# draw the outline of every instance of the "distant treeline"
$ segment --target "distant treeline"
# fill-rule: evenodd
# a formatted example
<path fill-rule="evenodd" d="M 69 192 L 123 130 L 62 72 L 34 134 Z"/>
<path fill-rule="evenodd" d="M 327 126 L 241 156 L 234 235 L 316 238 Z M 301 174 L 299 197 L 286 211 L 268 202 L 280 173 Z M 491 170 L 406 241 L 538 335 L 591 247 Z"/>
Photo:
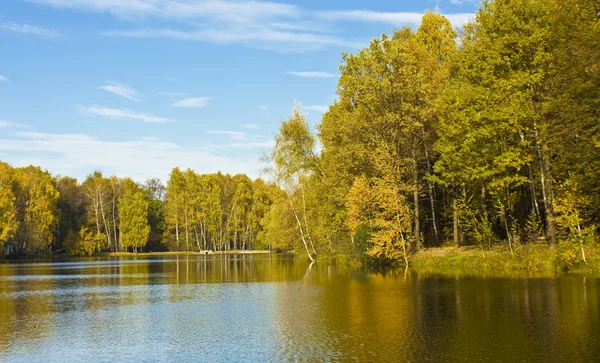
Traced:
<path fill-rule="evenodd" d="M 336 101 L 328 108 L 314 135 L 299 107 L 282 123 L 272 151 L 266 158 L 273 183 L 219 174 L 199 175 L 174 169 L 165 189 L 154 179 L 139 187 L 129 180 L 92 174 L 81 185 L 69 178 L 55 179 L 35 167 L 11 169 L 5 164 L 0 172 L 0 240 L 13 241 L 20 252 L 65 248 L 74 253 L 88 253 L 99 250 L 166 249 L 178 251 L 213 249 L 293 248 L 308 255 L 337 256 L 388 262 L 410 261 L 411 254 L 423 247 L 474 244 L 486 249 L 502 244 L 515 256 L 526 244 L 541 242 L 558 247 L 562 259 L 583 264 L 597 246 L 600 217 L 600 5 L 597 0 L 485 0 L 472 22 L 457 30 L 438 12 L 426 12 L 417 31 L 402 27 L 389 36 L 383 35 L 355 54 L 343 53 Z"/>
<path fill-rule="evenodd" d="M 38 167 L 13 168 L 8 164 L 0 162 L 0 242 L 5 242 L 13 254 L 38 254 L 52 252 L 64 252 L 75 255 L 89 255 L 99 251 L 192 251 L 270 248 L 260 236 L 263 230 L 261 223 L 273 200 L 282 193 L 276 186 L 259 179 L 253 181 L 243 174 L 233 176 L 221 174 L 199 175 L 190 170 L 183 172 L 176 168 L 172 172 L 166 188 L 156 179 L 151 179 L 140 185 L 127 178 L 105 177 L 99 172 L 92 173 L 80 184 L 72 177 L 53 177 Z"/>

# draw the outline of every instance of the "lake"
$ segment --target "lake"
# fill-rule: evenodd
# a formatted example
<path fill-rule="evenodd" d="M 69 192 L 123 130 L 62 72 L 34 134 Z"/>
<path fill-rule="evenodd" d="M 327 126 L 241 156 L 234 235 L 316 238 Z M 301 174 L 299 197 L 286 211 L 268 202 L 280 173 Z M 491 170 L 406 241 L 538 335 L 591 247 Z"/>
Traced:
<path fill-rule="evenodd" d="M 401 269 L 377 271 L 313 264 L 292 255 L 262 255 L 212 255 L 85 259 L 56 262 L 0 263 L 0 360 L 11 362 L 94 361 L 117 362 L 161 361 L 256 362 L 264 361 L 456 362 L 600 362 L 600 278 L 568 276 L 557 278 L 477 278 L 464 275 L 444 276 Z"/>

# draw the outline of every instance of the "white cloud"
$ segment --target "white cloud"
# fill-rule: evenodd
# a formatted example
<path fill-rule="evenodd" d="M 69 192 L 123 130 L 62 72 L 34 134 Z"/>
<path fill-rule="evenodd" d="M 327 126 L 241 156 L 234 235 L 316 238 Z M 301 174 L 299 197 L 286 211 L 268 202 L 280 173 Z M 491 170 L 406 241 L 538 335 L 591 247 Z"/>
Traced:
<path fill-rule="evenodd" d="M 239 131 L 225 130 L 210 130 L 205 131 L 210 134 L 228 136 L 232 142 L 225 144 L 216 144 L 208 147 L 215 150 L 232 149 L 263 149 L 272 148 L 274 145 L 274 140 L 270 137 L 266 137 L 262 135 L 254 134 L 248 134 Z M 252 124 L 244 125 L 245 128 L 252 129 L 258 128 L 258 125 Z"/>
<path fill-rule="evenodd" d="M 39 4 L 88 12 L 108 13 L 123 20 L 128 20 L 136 27 L 132 29 L 115 29 L 103 32 L 106 36 L 144 38 L 160 38 L 228 44 L 241 44 L 247 46 L 281 52 L 303 52 L 330 47 L 358 49 L 366 45 L 366 41 L 357 41 L 334 35 L 336 21 L 383 22 L 397 26 L 408 24 L 416 25 L 421 22 L 422 13 L 402 12 L 380 12 L 365 10 L 331 11 L 312 11 L 293 5 L 269 1 L 251 0 L 116 0 L 25 0 Z M 453 25 L 463 25 L 473 14 L 447 14 Z M 160 24 L 168 24 L 160 28 L 142 25 L 145 19 L 158 19 Z"/>
<path fill-rule="evenodd" d="M 311 105 L 307 106 L 302 106 L 302 109 L 309 111 L 316 111 L 322 113 L 328 111 L 329 107 L 329 106 L 314 105 Z"/>
<path fill-rule="evenodd" d="M 455 5 L 461 5 L 465 3 L 469 3 L 476 4 L 481 2 L 481 0 L 449 0 L 450 4 Z"/>
<path fill-rule="evenodd" d="M 79 107 L 84 113 L 96 115 L 116 119 L 127 119 L 140 120 L 147 123 L 163 123 L 176 121 L 173 119 L 160 117 L 138 113 L 132 111 L 120 109 L 116 109 L 106 108 L 93 105 L 95 106 L 87 106 L 89 107 L 79 106 Z"/>
<path fill-rule="evenodd" d="M 8 30 L 17 33 L 34 35 L 44 37 L 55 37 L 59 35 L 58 31 L 52 29 L 48 29 L 36 26 L 25 24 L 19 24 L 11 22 L 0 23 L 0 29 Z"/>
<path fill-rule="evenodd" d="M 55 134 L 31 132 L 19 132 L 10 137 L 0 137 L 0 152 L 4 152 L 3 159 L 16 166 L 40 165 L 56 173 L 78 177 L 80 181 L 92 171 L 99 169 L 108 174 L 115 174 L 122 177 L 129 176 L 139 182 L 151 177 L 157 177 L 165 181 L 173 167 L 190 168 L 200 173 L 213 173 L 219 171 L 232 174 L 245 173 L 252 177 L 258 176 L 261 168 L 257 158 L 242 158 L 238 159 L 220 156 L 203 149 L 186 147 L 171 142 L 154 139 L 136 139 L 129 141 L 108 141 L 84 134 Z"/>
<path fill-rule="evenodd" d="M 191 95 L 189 93 L 177 92 L 166 91 L 162 91 L 157 94 L 164 96 L 168 96 L 183 97 Z"/>
<path fill-rule="evenodd" d="M 210 98 L 208 97 L 199 97 L 197 98 L 189 98 L 180 100 L 172 104 L 173 107 L 190 108 L 196 108 L 205 107 L 207 104 Z"/>
<path fill-rule="evenodd" d="M 155 141 L 159 141 L 160 139 L 156 137 L 149 136 L 145 136 L 143 137 L 139 137 L 136 139 L 144 141 L 150 141 L 154 142 Z"/>
<path fill-rule="evenodd" d="M 306 78 L 332 78 L 336 76 L 336 75 L 331 73 L 325 72 L 308 71 L 302 72 L 288 71 L 287 74 L 299 77 Z"/>
<path fill-rule="evenodd" d="M 233 131 L 213 130 L 212 130 L 205 131 L 210 134 L 221 135 L 225 135 L 230 136 L 232 140 L 241 140 L 246 139 L 246 134 L 242 132 L 237 131 Z"/>
<path fill-rule="evenodd" d="M 198 1 L 176 0 L 25 0 L 31 2 L 61 8 L 66 8 L 87 11 L 112 13 L 110 14 L 124 18 L 134 18 L 155 17 L 185 19 L 204 18 L 218 18 L 226 21 L 241 22 L 264 19 L 275 17 L 297 17 L 301 9 L 296 6 L 274 2 L 258 1 L 236 1 L 218 0 Z"/>
<path fill-rule="evenodd" d="M 395 26 L 412 25 L 420 25 L 423 13 L 411 12 L 380 12 L 365 10 L 350 10 L 348 11 L 324 11 L 317 14 L 320 17 L 327 20 L 340 21 L 349 21 L 376 22 L 387 23 Z M 474 17 L 474 14 L 470 13 L 464 13 L 460 14 L 444 14 L 453 25 L 457 26 L 461 26 L 467 23 L 470 19 Z"/>
<path fill-rule="evenodd" d="M 325 11 L 318 13 L 318 16 L 328 20 L 341 21 L 352 21 L 375 22 L 384 22 L 396 25 L 400 25 L 408 23 L 412 24 L 416 24 L 420 23 L 423 13 L 401 12 L 380 12 L 365 10 L 349 10 L 347 11 Z"/>
<path fill-rule="evenodd" d="M 15 123 L 3 120 L 0 120 L 0 128 L 30 128 L 30 126 L 28 125 Z"/>
<path fill-rule="evenodd" d="M 457 27 L 461 27 L 471 21 L 475 19 L 475 14 L 469 13 L 464 13 L 462 14 L 444 14 L 445 17 L 447 17 L 451 24 Z"/>
<path fill-rule="evenodd" d="M 137 102 L 141 102 L 138 98 L 138 93 L 133 89 L 129 86 L 115 82 L 107 82 L 110 84 L 103 86 L 101 86 L 100 89 Z"/>
<path fill-rule="evenodd" d="M 7 82 L 9 81 L 9 79 L 1 75 L 0 76 L 0 83 Z"/>
<path fill-rule="evenodd" d="M 275 30 L 265 25 L 250 24 L 242 26 L 235 26 L 225 25 L 213 28 L 196 30 L 164 29 L 145 29 L 110 31 L 102 34 L 109 36 L 115 36 L 141 38 L 164 38 L 191 41 L 199 41 L 222 44 L 241 44 L 254 47 L 285 52 L 298 52 L 318 49 L 327 46 L 350 47 L 357 47 L 359 43 L 345 41 L 344 39 L 330 35 L 313 33 Z"/>
<path fill-rule="evenodd" d="M 315 22 L 307 21 L 307 17 L 312 17 L 312 13 L 294 5 L 268 1 L 229 0 L 216 0 L 198 1 L 176 0 L 25 0 L 32 2 L 50 6 L 91 12 L 108 13 L 125 20 L 133 20 L 132 24 L 140 24 L 142 19 L 157 18 L 163 23 L 169 22 L 174 23 L 166 28 L 149 28 L 121 29 L 104 32 L 108 36 L 145 38 L 164 38 L 225 44 L 241 44 L 253 47 L 285 52 L 297 52 L 313 50 L 329 46 L 348 47 L 355 47 L 356 44 L 328 34 L 331 27 L 320 19 Z"/>

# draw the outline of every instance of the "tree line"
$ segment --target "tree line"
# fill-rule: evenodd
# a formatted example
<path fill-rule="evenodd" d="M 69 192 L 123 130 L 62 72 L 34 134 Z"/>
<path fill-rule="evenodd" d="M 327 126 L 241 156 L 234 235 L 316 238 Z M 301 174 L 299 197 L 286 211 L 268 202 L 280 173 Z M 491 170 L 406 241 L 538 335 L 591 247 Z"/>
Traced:
<path fill-rule="evenodd" d="M 402 28 L 374 40 L 355 54 L 343 53 L 336 98 L 313 133 L 299 105 L 281 123 L 273 150 L 265 156 L 267 178 L 252 180 L 245 175 L 201 174 L 173 169 L 166 187 L 153 178 L 140 186 L 131 180 L 92 174 L 81 184 L 70 178 L 54 178 L 37 167 L 15 168 L 0 163 L 0 241 L 12 241 L 20 253 L 64 249 L 70 253 L 89 254 L 95 251 L 150 250 L 192 251 L 199 250 L 267 249 L 303 251 L 312 261 L 316 255 L 387 262 L 410 261 L 411 255 L 422 247 L 476 245 L 484 250 L 503 245 L 513 255 L 526 244 L 544 243 L 561 248 L 565 259 L 586 262 L 586 251 L 597 247 L 600 208 L 600 3 L 596 0 L 485 0 L 472 21 L 458 30 L 439 12 L 426 12 L 418 29 Z"/>
<path fill-rule="evenodd" d="M 259 179 L 253 181 L 245 175 L 228 175 L 220 174 L 198 175 L 191 170 L 181 171 L 177 168 L 173 169 L 166 187 L 158 179 L 150 179 L 140 185 L 128 178 L 105 177 L 98 171 L 91 174 L 81 183 L 70 177 L 54 176 L 38 167 L 14 168 L 0 161 L 0 243 L 1 252 L 8 242 L 13 254 L 32 255 L 51 252 L 78 255 L 88 255 L 102 251 L 110 252 L 171 251 L 241 250 L 270 248 L 263 236 L 262 220 L 279 191 L 275 185 Z"/>

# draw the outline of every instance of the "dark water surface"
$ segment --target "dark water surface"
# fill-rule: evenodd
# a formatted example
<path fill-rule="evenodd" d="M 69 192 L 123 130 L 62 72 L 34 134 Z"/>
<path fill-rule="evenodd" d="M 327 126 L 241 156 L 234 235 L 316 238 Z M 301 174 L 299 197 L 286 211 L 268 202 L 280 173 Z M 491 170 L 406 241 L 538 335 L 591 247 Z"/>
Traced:
<path fill-rule="evenodd" d="M 572 277 L 527 279 L 446 277 L 401 270 L 378 272 L 329 266 L 317 263 L 310 268 L 307 262 L 284 255 L 246 255 L 212 256 L 177 256 L 131 259 L 92 259 L 69 262 L 0 264 L 0 361 L 45 362 L 81 361 L 131 362 L 150 361 L 194 362 L 274 361 L 451 362 L 600 362 L 600 279 L 588 277 Z"/>

